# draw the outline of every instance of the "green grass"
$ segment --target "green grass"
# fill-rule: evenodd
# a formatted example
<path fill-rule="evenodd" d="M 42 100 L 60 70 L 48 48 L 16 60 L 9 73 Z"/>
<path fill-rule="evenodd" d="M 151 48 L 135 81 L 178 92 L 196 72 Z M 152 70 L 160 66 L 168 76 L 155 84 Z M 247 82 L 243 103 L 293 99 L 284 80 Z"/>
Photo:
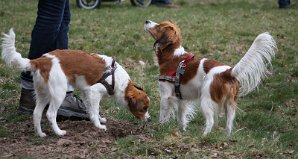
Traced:
<path fill-rule="evenodd" d="M 253 0 L 173 0 L 181 6 L 177 9 L 165 9 L 156 7 L 142 8 L 132 7 L 128 0 L 122 5 L 103 3 L 100 9 L 90 10 L 81 10 L 75 6 L 75 1 L 71 1 L 71 8 L 72 16 L 69 35 L 69 48 L 84 50 L 88 52 L 105 54 L 116 57 L 118 62 L 125 66 L 131 77 L 136 83 L 147 91 L 151 99 L 151 112 L 152 121 L 148 131 L 150 139 L 145 142 L 132 135 L 120 138 L 112 144 L 118 150 L 105 156 L 106 158 L 127 157 L 141 157 L 172 158 L 176 157 L 183 158 L 210 158 L 214 157 L 223 158 L 297 158 L 298 144 L 298 26 L 298 3 L 293 1 L 290 9 L 282 10 L 277 8 L 277 1 Z M 242 98 L 238 102 L 240 108 L 237 112 L 232 138 L 227 138 L 223 133 L 224 122 L 220 122 L 220 127 L 205 138 L 201 138 L 204 120 L 202 114 L 198 112 L 196 118 L 190 123 L 186 132 L 180 132 L 181 136 L 176 137 L 170 134 L 174 131 L 178 131 L 177 122 L 173 120 L 162 126 L 158 124 L 159 108 L 159 96 L 157 80 L 158 68 L 153 65 L 153 55 L 152 46 L 154 41 L 143 29 L 143 22 L 148 19 L 158 22 L 168 20 L 176 22 L 181 28 L 184 47 L 198 56 L 216 59 L 231 65 L 235 65 L 245 53 L 254 39 L 259 33 L 267 31 L 271 33 L 275 39 L 279 50 L 273 62 L 272 75 L 265 80 L 258 90 Z M 12 26 L 16 33 L 16 41 L 17 50 L 25 56 L 29 49 L 31 32 L 35 20 L 37 8 L 36 0 L 13 0 L 9 1 L 0 1 L 0 32 L 7 32 Z M 20 90 L 19 81 L 20 83 L 19 72 L 6 66 L 1 61 L 0 66 L 0 106 L 5 108 L 0 113 L 0 122 L 7 121 L 0 126 L 0 137 L 9 136 L 10 132 L 5 126 L 25 119 L 16 115 Z M 137 122 L 130 114 L 113 101 L 107 99 L 102 102 L 102 110 L 108 115 L 116 119 Z M 138 60 L 146 62 L 146 68 L 139 67 Z M 285 154 L 294 151 L 289 156 Z"/>

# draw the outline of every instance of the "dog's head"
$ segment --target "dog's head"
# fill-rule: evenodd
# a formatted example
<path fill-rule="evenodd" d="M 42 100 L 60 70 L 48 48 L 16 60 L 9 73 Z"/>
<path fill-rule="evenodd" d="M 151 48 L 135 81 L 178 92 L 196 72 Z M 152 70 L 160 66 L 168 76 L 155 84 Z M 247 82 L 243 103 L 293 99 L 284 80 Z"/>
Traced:
<path fill-rule="evenodd" d="M 156 40 L 155 45 L 158 45 L 158 49 L 163 50 L 171 46 L 171 48 L 176 48 L 180 47 L 181 43 L 181 39 L 180 30 L 177 25 L 171 22 L 167 21 L 165 21 L 159 24 L 155 22 L 148 20 L 147 20 L 144 25 L 144 27 L 145 31 L 149 32 L 154 39 Z"/>
<path fill-rule="evenodd" d="M 127 101 L 128 107 L 128 108 L 133 115 L 137 118 L 141 120 L 147 121 L 147 120 L 150 116 L 148 111 L 149 111 L 150 100 L 148 96 L 145 91 L 131 82 L 130 81 L 125 91 L 125 100 Z"/>

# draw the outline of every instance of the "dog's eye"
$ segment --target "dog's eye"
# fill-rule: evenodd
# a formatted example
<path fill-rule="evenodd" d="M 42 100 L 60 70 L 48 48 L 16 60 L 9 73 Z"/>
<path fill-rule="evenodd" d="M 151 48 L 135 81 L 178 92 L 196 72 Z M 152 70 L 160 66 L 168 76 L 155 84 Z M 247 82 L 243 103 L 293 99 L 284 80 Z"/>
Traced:
<path fill-rule="evenodd" d="M 142 112 L 146 112 L 147 111 L 147 107 L 142 107 L 144 108 L 140 111 Z"/>

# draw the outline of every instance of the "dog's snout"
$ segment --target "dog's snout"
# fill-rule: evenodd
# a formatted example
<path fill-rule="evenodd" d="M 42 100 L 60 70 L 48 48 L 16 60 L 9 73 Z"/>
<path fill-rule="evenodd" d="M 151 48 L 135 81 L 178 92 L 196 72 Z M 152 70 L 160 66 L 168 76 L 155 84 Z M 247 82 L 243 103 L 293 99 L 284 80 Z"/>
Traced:
<path fill-rule="evenodd" d="M 149 118 L 145 119 L 146 122 L 151 122 L 152 120 L 150 116 Z"/>
<path fill-rule="evenodd" d="M 152 22 L 148 20 L 147 20 L 146 19 L 145 24 L 148 24 Z"/>

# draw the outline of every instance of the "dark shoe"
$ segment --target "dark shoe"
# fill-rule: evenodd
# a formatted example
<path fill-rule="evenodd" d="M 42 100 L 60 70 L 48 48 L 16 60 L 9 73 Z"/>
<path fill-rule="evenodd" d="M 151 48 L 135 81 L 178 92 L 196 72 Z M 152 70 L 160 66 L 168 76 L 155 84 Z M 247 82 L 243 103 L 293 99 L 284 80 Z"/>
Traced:
<path fill-rule="evenodd" d="M 64 119 L 83 120 L 89 120 L 89 116 L 86 110 L 86 107 L 82 101 L 78 96 L 73 95 L 73 93 L 67 93 L 67 94 L 62 104 L 58 110 L 58 111 L 57 115 L 59 119 Z M 34 110 L 35 106 L 36 102 L 35 104 L 34 90 L 30 90 L 22 88 L 19 106 L 19 113 L 24 114 L 32 114 Z"/>
<path fill-rule="evenodd" d="M 62 104 L 58 110 L 58 111 L 57 115 L 60 116 L 68 118 L 76 118 L 80 119 L 80 118 L 84 120 L 89 120 L 89 116 L 87 112 L 86 107 L 82 100 L 77 96 L 72 93 L 67 93 L 67 94 Z"/>
<path fill-rule="evenodd" d="M 19 105 L 19 113 L 24 114 L 32 114 L 34 110 L 35 106 L 36 102 L 35 104 L 34 90 L 30 90 L 22 88 L 21 91 L 21 95 Z"/>

